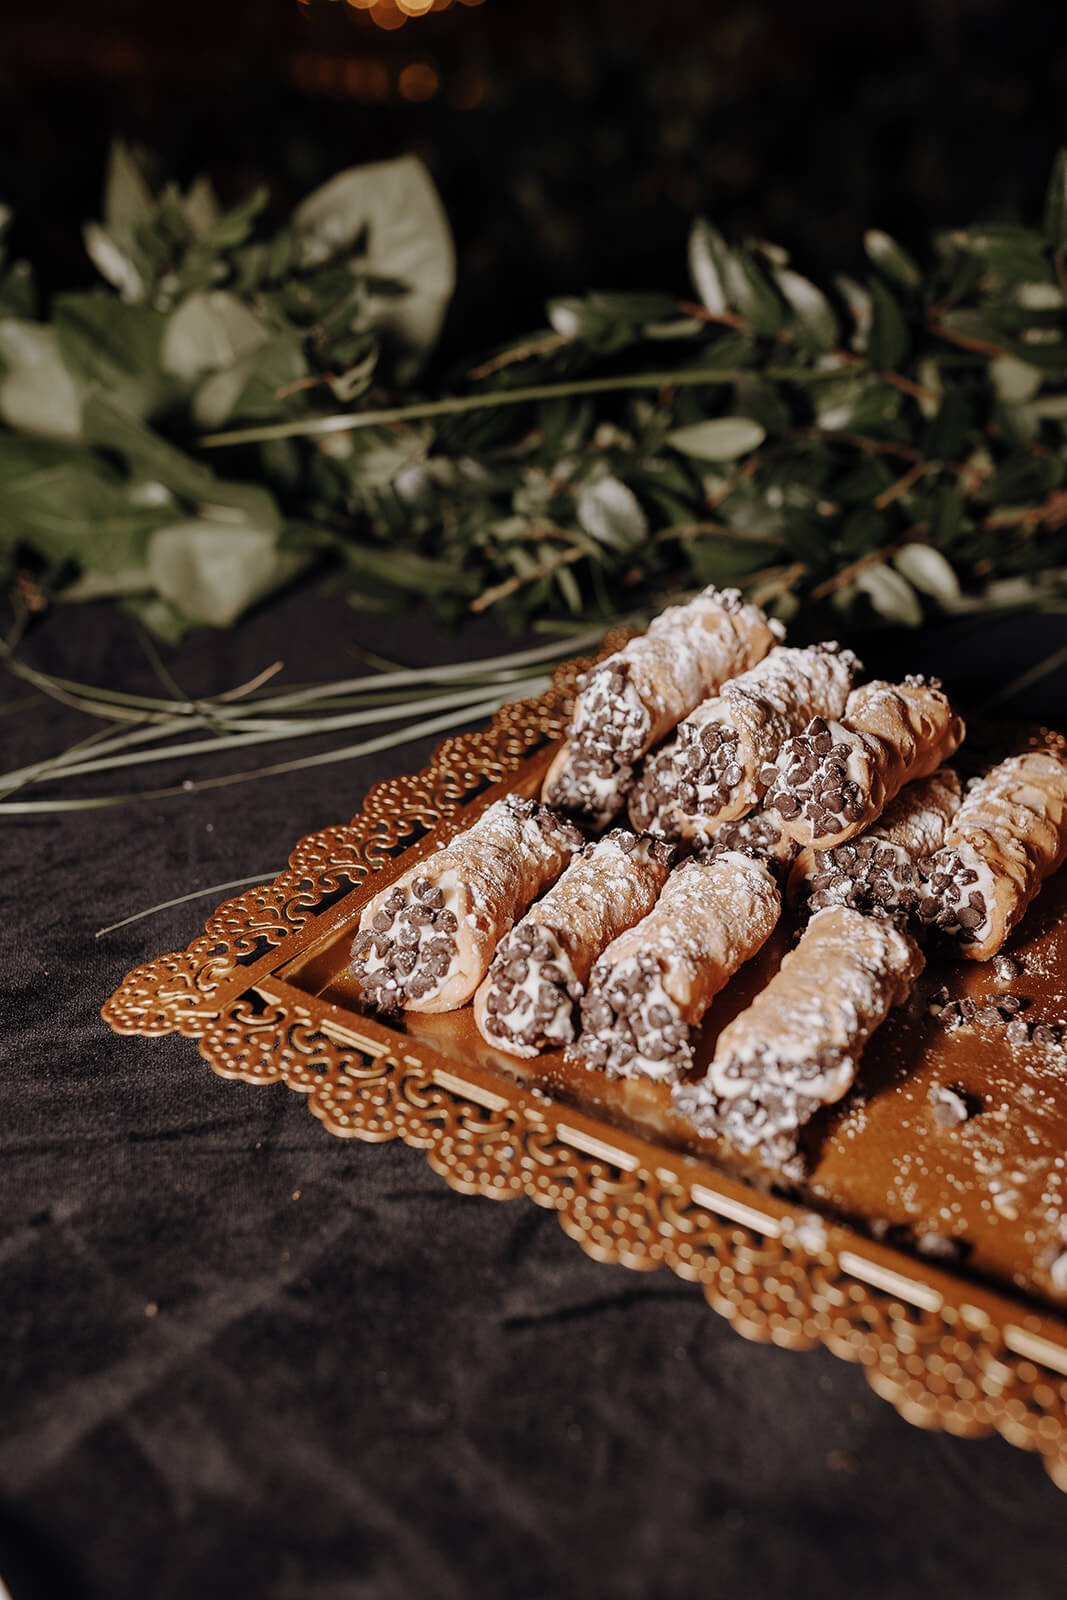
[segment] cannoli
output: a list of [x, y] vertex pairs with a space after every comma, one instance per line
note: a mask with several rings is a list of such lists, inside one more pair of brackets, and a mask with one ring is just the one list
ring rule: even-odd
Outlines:
[[398, 877], [364, 906], [352, 949], [351, 973], [369, 1007], [381, 1011], [447, 1012], [466, 1003], [483, 979], [499, 941], [540, 892], [555, 880], [584, 839], [575, 825], [535, 801], [509, 796], [491, 805], [472, 827]]
[[547, 772], [543, 792], [545, 802], [572, 812], [591, 825], [602, 826], [618, 812], [633, 781], [635, 764], [685, 716], [728, 679], [747, 670], [766, 655], [781, 635], [780, 625], [769, 621], [760, 608], [743, 602], [739, 591], [708, 588], [686, 605], [669, 608], [653, 621], [647, 632], [590, 669], [581, 680], [567, 738]]
[[669, 845], [618, 829], [589, 845], [573, 859], [562, 876], [499, 943], [488, 974], [474, 998], [475, 1022], [487, 1042], [526, 1058], [573, 1042], [575, 1010], [593, 965], [611, 941], [650, 913], [668, 876], [674, 852]]
[[785, 830], [801, 844], [827, 850], [857, 835], [875, 821], [904, 785], [927, 776], [952, 757], [963, 739], [965, 728], [937, 681], [911, 675], [898, 684], [877, 681], [861, 686], [850, 695], [840, 722], [818, 715], [802, 733], [787, 742], [763, 777], [768, 787], [766, 805], [781, 815]]
[[852, 1085], [863, 1048], [893, 1006], [904, 1001], [925, 963], [917, 943], [890, 922], [877, 920], [845, 907], [832, 906], [817, 913], [768, 986], [721, 1032], [706, 1078], [674, 1090], [674, 1105], [703, 1134], [727, 1137], [740, 1153], [756, 1152], [763, 1161], [794, 1174], [798, 1132], [818, 1109], [839, 1100]]
[[984, 961], [997, 954], [1039, 890], [1041, 883], [1067, 860], [1067, 751], [1053, 748], [1019, 754], [1000, 763], [971, 786], [949, 828], [942, 848], [918, 865], [923, 887], [917, 913], [922, 921], [959, 940], [960, 955]]
[[719, 825], [701, 851], [701, 855], [708, 856], [726, 851], [737, 851], [754, 856], [764, 862], [772, 872], [781, 878], [797, 856], [798, 846], [782, 829], [781, 820], [776, 814], [761, 807], [741, 818]]
[[717, 696], [704, 702], [679, 726], [675, 739], [650, 759], [630, 801], [630, 817], [634, 827], [666, 837], [709, 842], [717, 824], [743, 816], [761, 800], [766, 784], [763, 774], [776, 758], [784, 742], [819, 716], [836, 717], [842, 713], [860, 667], [857, 657], [832, 642], [804, 649], [777, 647], [752, 669], [727, 683]]
[[592, 970], [581, 1008], [581, 1032], [574, 1052], [584, 1063], [616, 1077], [640, 1076], [671, 1081], [692, 1064], [692, 1037], [714, 997], [744, 963], [760, 949], [778, 921], [782, 904], [772, 877], [763, 863], [736, 851], [691, 859], [674, 869], [651, 913], [609, 945]]
[[955, 770], [945, 766], [930, 776], [905, 786], [878, 821], [857, 838], [827, 851], [806, 847], [797, 858], [787, 883], [787, 899], [806, 903], [811, 912], [833, 905], [844, 905], [876, 917], [905, 918], [918, 906], [920, 886], [916, 863], [941, 847], [950, 823], [960, 806], [963, 791]]

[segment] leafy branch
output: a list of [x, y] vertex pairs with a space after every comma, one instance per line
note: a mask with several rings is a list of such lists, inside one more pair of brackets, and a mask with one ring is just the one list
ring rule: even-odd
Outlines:
[[418, 162], [387, 163], [339, 175], [266, 238], [257, 198], [223, 213], [205, 185], [153, 195], [122, 149], [113, 154], [103, 224], [88, 227], [87, 247], [112, 289], [58, 297], [46, 321], [35, 321], [30, 271], [0, 256], [0, 561], [42, 601], [112, 593], [164, 633], [194, 623], [224, 625], [307, 563], [327, 561], [356, 604], [384, 608], [426, 602], [447, 619], [489, 609], [515, 627], [556, 613], [577, 622], [633, 610], [705, 581], [739, 584], [787, 618], [808, 603], [915, 625], [932, 605], [951, 611], [1061, 603], [1067, 549], [1067, 151], [1056, 157], [1042, 226], [984, 225], [938, 233], [921, 265], [882, 231], [865, 235], [867, 274], [819, 286], [796, 271], [784, 249], [759, 240], [732, 246], [705, 220], [693, 226], [688, 262], [692, 294], [589, 294], [550, 303], [547, 326], [466, 365], [453, 393], [423, 396], [412, 388], [452, 290], [453, 252], [440, 201]]

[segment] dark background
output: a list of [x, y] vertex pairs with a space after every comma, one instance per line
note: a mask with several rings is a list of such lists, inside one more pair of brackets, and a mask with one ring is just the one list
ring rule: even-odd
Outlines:
[[444, 353], [465, 353], [537, 323], [547, 295], [596, 288], [683, 288], [685, 239], [692, 216], [703, 211], [728, 232], [753, 234], [785, 244], [805, 270], [832, 273], [859, 265], [862, 230], [877, 224], [919, 248], [932, 230], [976, 220], [1036, 218], [1055, 148], [1067, 139], [1067, 21], [1063, 7], [1046, 0], [895, 0], [890, 6], [835, 0], [457, 0], [395, 28], [398, 0], [260, 0], [59, 0], [41, 7], [4, 0], [0, 77], [0, 195], [16, 208], [18, 242], [53, 287], [93, 277], [80, 246], [80, 221], [95, 214], [108, 141], [117, 132], [155, 154], [159, 173], [184, 179], [208, 170], [228, 199], [265, 183], [279, 212], [343, 166], [415, 149], [433, 169], [456, 233], [462, 272]]
[[[114, 1039], [96, 1010], [130, 965], [189, 940], [210, 904], [185, 906], [96, 941], [95, 930], [151, 902], [281, 864], [297, 836], [352, 814], [370, 783], [429, 754], [416, 747], [309, 775], [129, 808], [1, 825], [0, 917], [7, 932], [0, 1088], [0, 1573], [14, 1597], [268, 1596], [272, 1600], [388, 1600], [425, 1597], [800, 1595], [1047, 1600], [1064, 1592], [1067, 1504], [1032, 1459], [998, 1441], [966, 1443], [909, 1429], [851, 1368], [822, 1353], [791, 1355], [741, 1342], [684, 1283], [593, 1264], [534, 1206], [457, 1199], [413, 1151], [330, 1140], [293, 1095], [213, 1079], [188, 1042]], [[954, 0], [869, 7], [832, 0], [801, 4], [491, 0], [390, 26], [343, 0], [267, 5], [246, 0], [62, 0], [5, 9], [0, 46], [0, 193], [17, 207], [17, 239], [51, 288], [88, 280], [79, 222], [95, 212], [107, 143], [118, 132], [156, 153], [159, 174], [210, 172], [227, 198], [265, 181], [277, 212], [342, 165], [416, 149], [433, 167], [458, 237], [461, 279], [441, 362], [536, 323], [546, 295], [592, 287], [683, 287], [685, 236], [692, 213], [787, 243], [808, 270], [848, 269], [872, 223], [917, 246], [933, 226], [1036, 214], [1054, 147], [1067, 136], [1067, 27], [1048, 0]], [[218, 692], [284, 653], [291, 681], [351, 672], [356, 642], [415, 662], [489, 652], [503, 642], [488, 623], [447, 641], [415, 620], [371, 622], [306, 584], [224, 635], [194, 635], [168, 661], [188, 692]], [[1066, 641], [1062, 618], [953, 628], [884, 646], [976, 703]], [[30, 633], [27, 658], [82, 680], [157, 691], [127, 619], [100, 606], [49, 616]], [[0, 722], [9, 766], [57, 750], [87, 730], [76, 716], [38, 708]], [[1006, 709], [1064, 722], [1063, 671]], [[175, 781], [168, 767], [138, 782]]]

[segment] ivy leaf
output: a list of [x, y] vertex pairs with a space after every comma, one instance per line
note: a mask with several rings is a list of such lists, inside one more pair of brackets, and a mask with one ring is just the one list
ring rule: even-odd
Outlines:
[[161, 484], [183, 499], [209, 511], [227, 508], [240, 520], [279, 530], [283, 520], [274, 498], [267, 489], [258, 484], [219, 480], [209, 468], [177, 448], [140, 421], [131, 417], [104, 395], [91, 395], [82, 408], [86, 436], [91, 442], [124, 456], [146, 479]]
[[951, 603], [960, 597], [960, 586], [956, 572], [940, 551], [928, 545], [913, 543], [904, 546], [893, 558], [893, 566], [915, 589], [934, 598], [943, 603]]
[[117, 289], [125, 303], [136, 304], [145, 300], [148, 287], [146, 264], [138, 240], [138, 233], [150, 224], [155, 211], [155, 202], [137, 162], [123, 141], [115, 139], [110, 148], [104, 194], [104, 223], [88, 222], [82, 231], [87, 252], [102, 276]]
[[577, 517], [581, 528], [600, 544], [622, 551], [635, 550], [648, 536], [648, 522], [642, 507], [631, 489], [617, 478], [605, 477], [583, 487], [577, 499]]
[[360, 261], [371, 277], [396, 280], [409, 290], [403, 297], [376, 298], [372, 319], [412, 354], [407, 369], [413, 372], [436, 341], [455, 282], [455, 251], [448, 219], [429, 172], [419, 159], [410, 155], [397, 160], [374, 163], [341, 172], [305, 200], [295, 211], [294, 224], [305, 243], [311, 263], [353, 254], [361, 247]]
[[911, 584], [898, 572], [883, 563], [864, 568], [855, 579], [855, 587], [867, 596], [874, 610], [889, 621], [910, 627], [918, 627], [923, 621], [922, 606]]
[[690, 276], [697, 294], [707, 310], [715, 316], [720, 316], [728, 310], [725, 268], [730, 253], [721, 234], [705, 219], [698, 219], [693, 225], [689, 236], [688, 257]]
[[162, 599], [193, 622], [222, 628], [233, 623], [250, 605], [293, 577], [307, 559], [302, 553], [279, 549], [277, 530], [267, 527], [241, 526], [202, 517], [158, 529], [149, 539], [147, 561], [149, 576]]
[[198, 426], [206, 430], [219, 428], [228, 422], [271, 418], [277, 414], [280, 391], [300, 381], [307, 373], [307, 364], [303, 355], [300, 340], [289, 333], [270, 340], [228, 366], [207, 376], [199, 386], [192, 402], [192, 414]]
[[61, 354], [72, 375], [89, 386], [105, 389], [129, 414], [146, 418], [170, 399], [174, 388], [161, 366], [160, 353], [165, 317], [150, 305], [126, 303], [101, 290], [59, 296], [54, 304], [53, 321]]
[[1067, 251], [1067, 147], [1061, 147], [1056, 155], [1046, 195], [1044, 222], [1044, 234], [1052, 248], [1059, 251]]
[[876, 268], [887, 278], [898, 286], [910, 292], [918, 288], [921, 282], [921, 272], [916, 263], [890, 235], [880, 230], [870, 229], [864, 235], [864, 244], [868, 257]]
[[0, 433], [0, 545], [30, 544], [38, 554], [57, 566], [70, 562], [107, 578], [142, 563], [147, 536], [164, 521], [173, 518], [173, 509], [164, 498], [139, 493], [140, 486], [127, 484], [87, 449]]
[[204, 254], [219, 254], [244, 244], [251, 234], [256, 217], [264, 210], [269, 199], [266, 188], [257, 188], [245, 199], [228, 210], [218, 213], [217, 206], [212, 208], [213, 195], [204, 195], [195, 185], [182, 205], [185, 220], [194, 236], [198, 238], [198, 250]]
[[666, 443], [683, 454], [703, 461], [724, 462], [735, 460], [758, 448], [766, 436], [764, 428], [757, 422], [748, 417], [734, 416], [707, 420], [674, 430], [667, 435]]
[[5, 369], [0, 377], [0, 418], [10, 427], [25, 433], [55, 440], [77, 440], [82, 434], [82, 403], [83, 385], [72, 376], [63, 359], [56, 330], [46, 325], [17, 318], [2, 318], [0, 322], [0, 361]]
[[194, 383], [205, 374], [225, 368], [252, 353], [270, 338], [269, 330], [255, 313], [232, 293], [219, 290], [189, 294], [168, 318], [162, 338], [161, 360], [164, 371], [187, 383]]
[[867, 357], [872, 367], [879, 371], [894, 370], [901, 364], [907, 354], [909, 339], [905, 320], [893, 293], [879, 280], [873, 279], [870, 284], [872, 300], [872, 321], [867, 348]]
[[153, 198], [136, 159], [124, 141], [117, 138], [112, 141], [109, 151], [104, 192], [104, 224], [115, 237], [126, 238], [151, 215], [154, 208]]

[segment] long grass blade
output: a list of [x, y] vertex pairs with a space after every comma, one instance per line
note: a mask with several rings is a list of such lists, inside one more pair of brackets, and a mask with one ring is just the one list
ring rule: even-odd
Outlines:
[[[209, 739], [186, 741], [163, 748], [111, 755], [67, 765], [62, 772], [65, 779], [81, 777], [94, 773], [166, 761], [176, 761], [230, 749], [239, 749], [346, 730], [354, 727], [397, 721], [405, 709], [392, 704], [376, 708], [294, 725], [278, 724], [254, 731], [232, 735], [220, 735]], [[433, 697], [423, 705], [434, 704], [443, 709], [481, 704], [479, 695], [468, 690]], [[537, 692], [546, 686], [544, 678], [530, 681], [530, 693]], [[56, 775], [46, 766], [45, 777]], [[27, 781], [43, 781], [36, 776]], [[504, 694], [499, 700], [512, 697]]]
[[231, 890], [270, 880], [278, 876], [279, 868], [272, 871], [258, 873], [225, 883], [217, 884], [181, 895], [134, 913], [114, 923], [96, 930], [93, 938], [98, 939], [118, 930], [177, 906], [211, 896], [222, 896]]
[[41, 816], [111, 808], [139, 801], [164, 799], [208, 791], [341, 762], [399, 747], [410, 742], [474, 722], [496, 710], [511, 697], [506, 694], [498, 694], [459, 710], [358, 744], [240, 773], [228, 774], [147, 791], [65, 800], [25, 800], [0, 802], [0, 815]]

